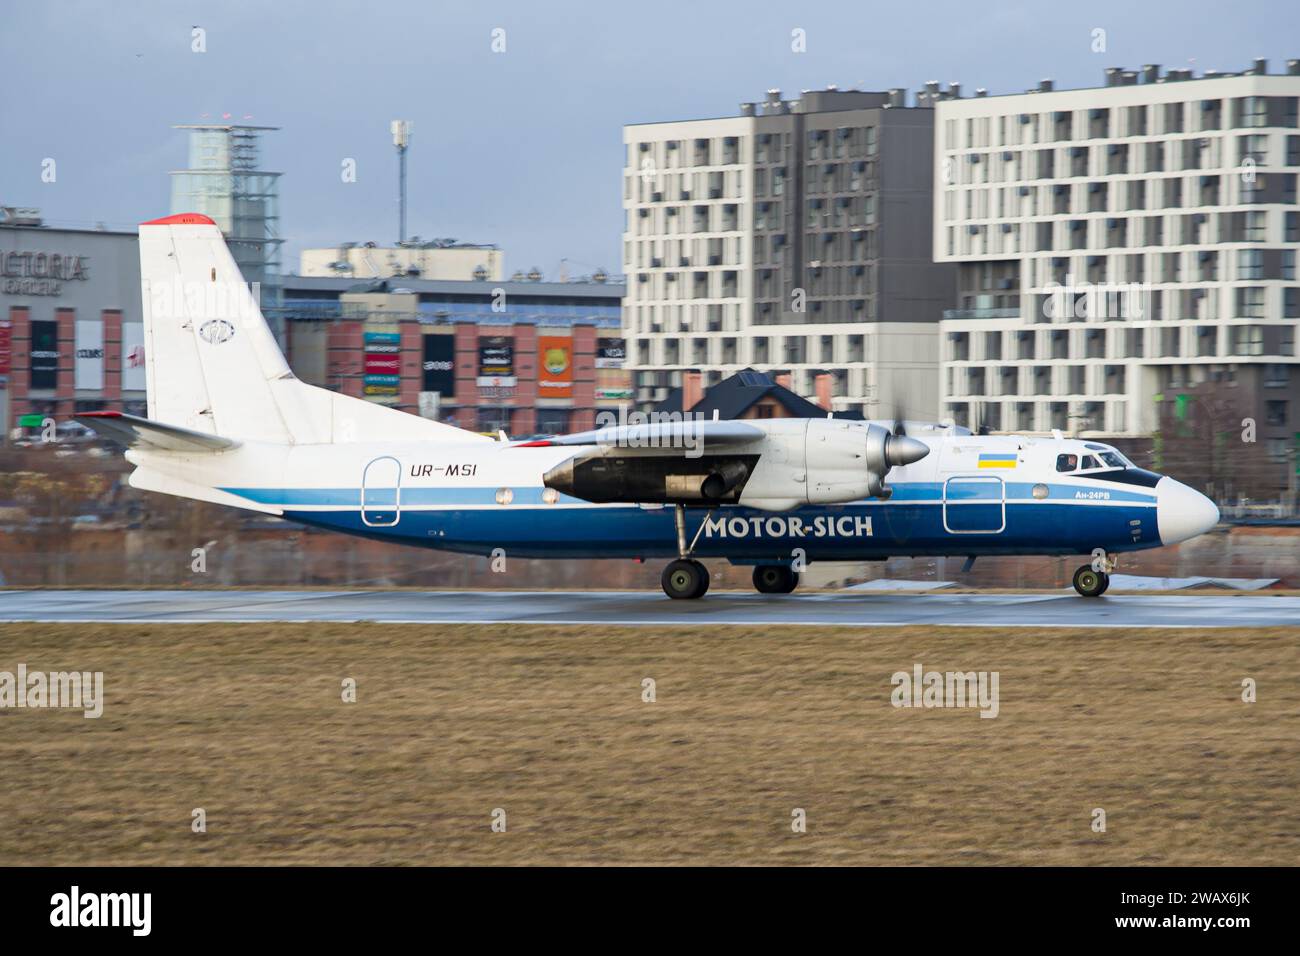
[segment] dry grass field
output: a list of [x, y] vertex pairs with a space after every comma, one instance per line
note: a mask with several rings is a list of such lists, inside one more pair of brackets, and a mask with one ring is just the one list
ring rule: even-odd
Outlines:
[[[0, 864], [1294, 864], [1300, 857], [1300, 630], [1098, 631], [807, 628], [697, 629], [272, 624], [268, 625], [0, 625], [0, 670], [103, 670], [106, 705], [98, 721], [72, 711], [0, 710]], [[889, 676], [920, 661], [927, 669], [999, 671], [1000, 716], [981, 720], [974, 710], [894, 709]], [[1258, 703], [1240, 701], [1244, 677], [1258, 681]], [[207, 833], [191, 833], [191, 810], [206, 809]], [[791, 832], [791, 810], [807, 811], [807, 833]], [[342, 680], [357, 680], [357, 703], [341, 701]], [[507, 832], [491, 832], [493, 808], [506, 810]], [[1107, 833], [1089, 828], [1096, 807], [1107, 813]], [[656, 702], [641, 701], [646, 677], [656, 680]]]

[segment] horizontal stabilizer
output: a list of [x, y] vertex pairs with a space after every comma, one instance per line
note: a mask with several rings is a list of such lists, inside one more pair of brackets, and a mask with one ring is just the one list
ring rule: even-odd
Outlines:
[[516, 444], [511, 447], [529, 447], [607, 445], [626, 447], [695, 447], [701, 442], [722, 445], [742, 444], [763, 439], [766, 433], [755, 426], [738, 421], [704, 420], [638, 424], [612, 427]]
[[212, 452], [227, 450], [238, 446], [239, 442], [216, 435], [158, 422], [116, 411], [75, 413], [74, 419], [104, 437], [112, 439], [133, 448], [142, 447], [171, 451]]

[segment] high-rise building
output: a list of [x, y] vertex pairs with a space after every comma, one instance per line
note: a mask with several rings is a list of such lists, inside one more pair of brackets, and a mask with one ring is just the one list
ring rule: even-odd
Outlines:
[[762, 103], [745, 103], [736, 117], [625, 126], [624, 210], [625, 329], [639, 406], [662, 400], [688, 370], [701, 370], [705, 387], [748, 367], [777, 374], [802, 396], [820, 392], [833, 408], [879, 417], [937, 415], [937, 320], [952, 300], [953, 267], [932, 262], [930, 205], [934, 110], [927, 91], [909, 108], [905, 91], [861, 92], [830, 88], [786, 101], [773, 89]]
[[936, 105], [934, 258], [957, 266], [957, 304], [942, 321], [941, 411], [959, 424], [1023, 431], [1058, 429], [1105, 437], [1150, 436], [1172, 404], [1180, 411], [1190, 392], [1218, 389], [1259, 426], [1256, 438], [1278, 462], [1290, 455], [1300, 421], [1300, 361], [1295, 350], [1300, 291], [1296, 268], [1300, 229], [1296, 187], [1300, 156], [1300, 62], [1289, 60], [1286, 73], [1269, 75], [1262, 59], [1242, 73], [1108, 69], [1103, 88], [1055, 91], [1050, 80], [1020, 95], [944, 95]]
[[[219, 226], [246, 283], [260, 283], [260, 300], [264, 310], [279, 304], [281, 271], [278, 181], [280, 174], [259, 169], [259, 146], [261, 134], [277, 127], [228, 124], [201, 124], [175, 126], [189, 131], [189, 169], [172, 171], [171, 212], [199, 212], [211, 218]], [[273, 325], [276, 336], [282, 339], [283, 329]]]

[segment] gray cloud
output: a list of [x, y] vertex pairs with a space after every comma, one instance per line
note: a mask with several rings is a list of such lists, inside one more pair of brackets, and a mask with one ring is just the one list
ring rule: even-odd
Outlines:
[[[284, 127], [266, 138], [264, 166], [283, 172], [282, 211], [288, 266], [302, 247], [346, 240], [393, 241], [396, 233], [396, 167], [387, 124], [400, 116], [416, 123], [410, 158], [410, 232], [500, 243], [510, 269], [538, 266], [553, 277], [560, 258], [620, 270], [622, 130], [623, 123], [727, 115], [771, 86], [791, 92], [832, 83], [878, 89], [936, 79], [1012, 93], [1050, 75], [1062, 86], [1098, 86], [1104, 66], [1147, 62], [1235, 71], [1257, 55], [1270, 56], [1274, 70], [1300, 51], [1300, 18], [1285, 0], [1251, 4], [1249, 14], [1206, 0], [1173, 3], [983, 4], [950, 1], [886, 6], [849, 1], [809, 6], [787, 2], [485, 3], [139, 2], [116, 4], [56, 1], [7, 5], [0, 44], [6, 83], [0, 99], [0, 203], [41, 206], [50, 221], [83, 224], [99, 221], [128, 228], [169, 208], [168, 170], [185, 166], [185, 136], [170, 125], [222, 117]], [[343, 157], [357, 159], [360, 181], [345, 186], [338, 175]], [[190, 28], [207, 29], [208, 53], [190, 53]], [[790, 53], [790, 30], [807, 30], [808, 53]], [[58, 160], [58, 183], [40, 182], [42, 158]], [[1090, 31], [1107, 29], [1108, 53], [1090, 52]], [[508, 53], [490, 52], [490, 30], [506, 29]]]

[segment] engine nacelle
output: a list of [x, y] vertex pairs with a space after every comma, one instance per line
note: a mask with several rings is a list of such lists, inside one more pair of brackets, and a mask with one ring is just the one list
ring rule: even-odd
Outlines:
[[692, 459], [672, 451], [610, 446], [593, 447], [552, 467], [543, 477], [544, 486], [592, 502], [620, 502], [706, 504], [737, 503], [767, 510], [786, 510], [806, 504], [835, 504], [890, 494], [884, 479], [890, 468], [919, 460], [929, 453], [929, 447], [916, 439], [892, 434], [884, 427], [866, 422], [830, 419], [779, 419], [762, 422], [763, 437], [728, 447], [721, 445]]
[[888, 498], [889, 490], [884, 479], [890, 468], [915, 462], [926, 456], [930, 450], [924, 443], [906, 436], [896, 436], [882, 426], [865, 422], [833, 419], [810, 419], [797, 424], [784, 422], [770, 434], [758, 468], [745, 487], [741, 502], [760, 508], [782, 510], [801, 504], [837, 504], [871, 497]]
[[611, 447], [590, 450], [558, 464], [543, 475], [543, 484], [562, 493], [594, 502], [697, 503], [715, 504], [735, 501], [759, 455], [754, 453], [731, 455], [708, 454], [693, 458], [676, 455], [654, 455]]
[[807, 501], [813, 504], [836, 503], [883, 495], [884, 476], [890, 467], [886, 452], [891, 434], [881, 426], [857, 422], [828, 419], [809, 420], [805, 443], [805, 466], [807, 474]]

